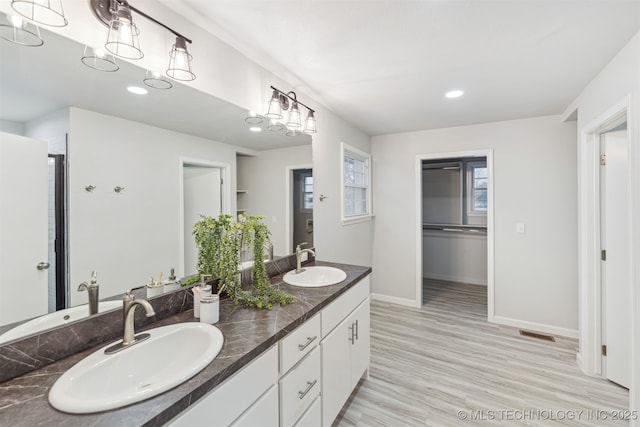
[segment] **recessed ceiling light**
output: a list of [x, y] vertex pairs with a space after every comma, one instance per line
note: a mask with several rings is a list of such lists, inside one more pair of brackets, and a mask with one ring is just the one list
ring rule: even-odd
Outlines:
[[130, 92], [135, 94], [142, 95], [146, 94], [149, 92], [145, 89], [137, 86], [128, 86], [127, 89]]
[[464, 96], [464, 91], [462, 90], [454, 90], [447, 92], [445, 95], [446, 98], [457, 98], [462, 96], [463, 94]]
[[262, 131], [262, 128], [258, 127], [250, 127], [249, 130], [253, 132], [258, 132]]

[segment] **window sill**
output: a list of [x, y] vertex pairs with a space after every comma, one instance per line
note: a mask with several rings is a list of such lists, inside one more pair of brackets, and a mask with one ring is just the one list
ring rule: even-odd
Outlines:
[[374, 218], [374, 215], [370, 214], [371, 215], [364, 215], [355, 217], [343, 218], [342, 219], [342, 224], [343, 226], [348, 225], [360, 223], [370, 221]]

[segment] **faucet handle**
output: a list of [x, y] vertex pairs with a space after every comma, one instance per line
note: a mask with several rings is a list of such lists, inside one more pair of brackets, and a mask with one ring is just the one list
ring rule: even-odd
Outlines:
[[296, 248], [297, 250], [301, 249], [302, 246], [307, 245], [308, 245], [308, 242], [302, 242], [298, 244]]
[[93, 285], [97, 285], [97, 271], [93, 270], [91, 276], [91, 284]]

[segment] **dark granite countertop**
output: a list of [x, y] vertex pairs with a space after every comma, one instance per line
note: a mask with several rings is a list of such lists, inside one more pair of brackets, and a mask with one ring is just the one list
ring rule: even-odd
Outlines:
[[[340, 284], [316, 288], [305, 288], [290, 286], [282, 282], [282, 274], [271, 279], [273, 284], [296, 297], [296, 302], [286, 306], [277, 306], [270, 310], [245, 309], [235, 305], [228, 299], [222, 299], [220, 307], [220, 320], [216, 325], [224, 334], [224, 344], [219, 354], [206, 368], [186, 382], [153, 398], [123, 408], [94, 414], [74, 415], [60, 412], [51, 407], [48, 401], [48, 390], [61, 375], [79, 361], [104, 345], [98, 346], [0, 384], [0, 426], [50, 426], [159, 426], [164, 424], [273, 345], [371, 272], [372, 268], [316, 261], [308, 265], [326, 265], [340, 268], [347, 273], [347, 279]], [[187, 310], [150, 326], [154, 327], [175, 323], [196, 321], [191, 310]]]

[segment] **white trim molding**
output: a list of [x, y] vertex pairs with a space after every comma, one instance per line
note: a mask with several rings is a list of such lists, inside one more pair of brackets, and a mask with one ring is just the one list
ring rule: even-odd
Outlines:
[[372, 293], [370, 297], [374, 300], [396, 304], [409, 307], [415, 308], [419, 308], [423, 305], [420, 303], [422, 302], [418, 303], [414, 300], [385, 295], [384, 294]]
[[577, 339], [579, 336], [579, 331], [576, 329], [571, 329], [550, 325], [526, 321], [499, 316], [494, 316], [494, 323], [531, 331]]
[[[579, 340], [580, 368], [585, 374], [595, 376], [602, 375], [602, 324], [601, 269], [600, 252], [601, 248], [600, 235], [600, 168], [599, 164], [600, 150], [600, 134], [615, 126], [623, 118], [627, 120], [629, 141], [629, 179], [631, 184], [635, 173], [632, 159], [633, 145], [633, 122], [631, 112], [631, 96], [628, 95], [579, 130], [578, 153], [578, 194], [579, 198], [578, 211], [578, 258], [579, 304], [580, 308], [579, 327]], [[630, 279], [633, 284], [629, 302], [632, 306], [632, 317], [637, 315], [632, 303], [638, 296], [635, 284], [634, 272], [630, 271]], [[632, 349], [636, 341], [635, 322], [632, 322]], [[635, 259], [638, 253], [637, 243], [631, 250], [630, 259]], [[632, 366], [632, 390], [638, 382], [633, 380], [638, 374], [634, 375]], [[630, 225], [630, 235], [634, 233], [633, 220]], [[634, 207], [633, 193], [629, 204]]]

